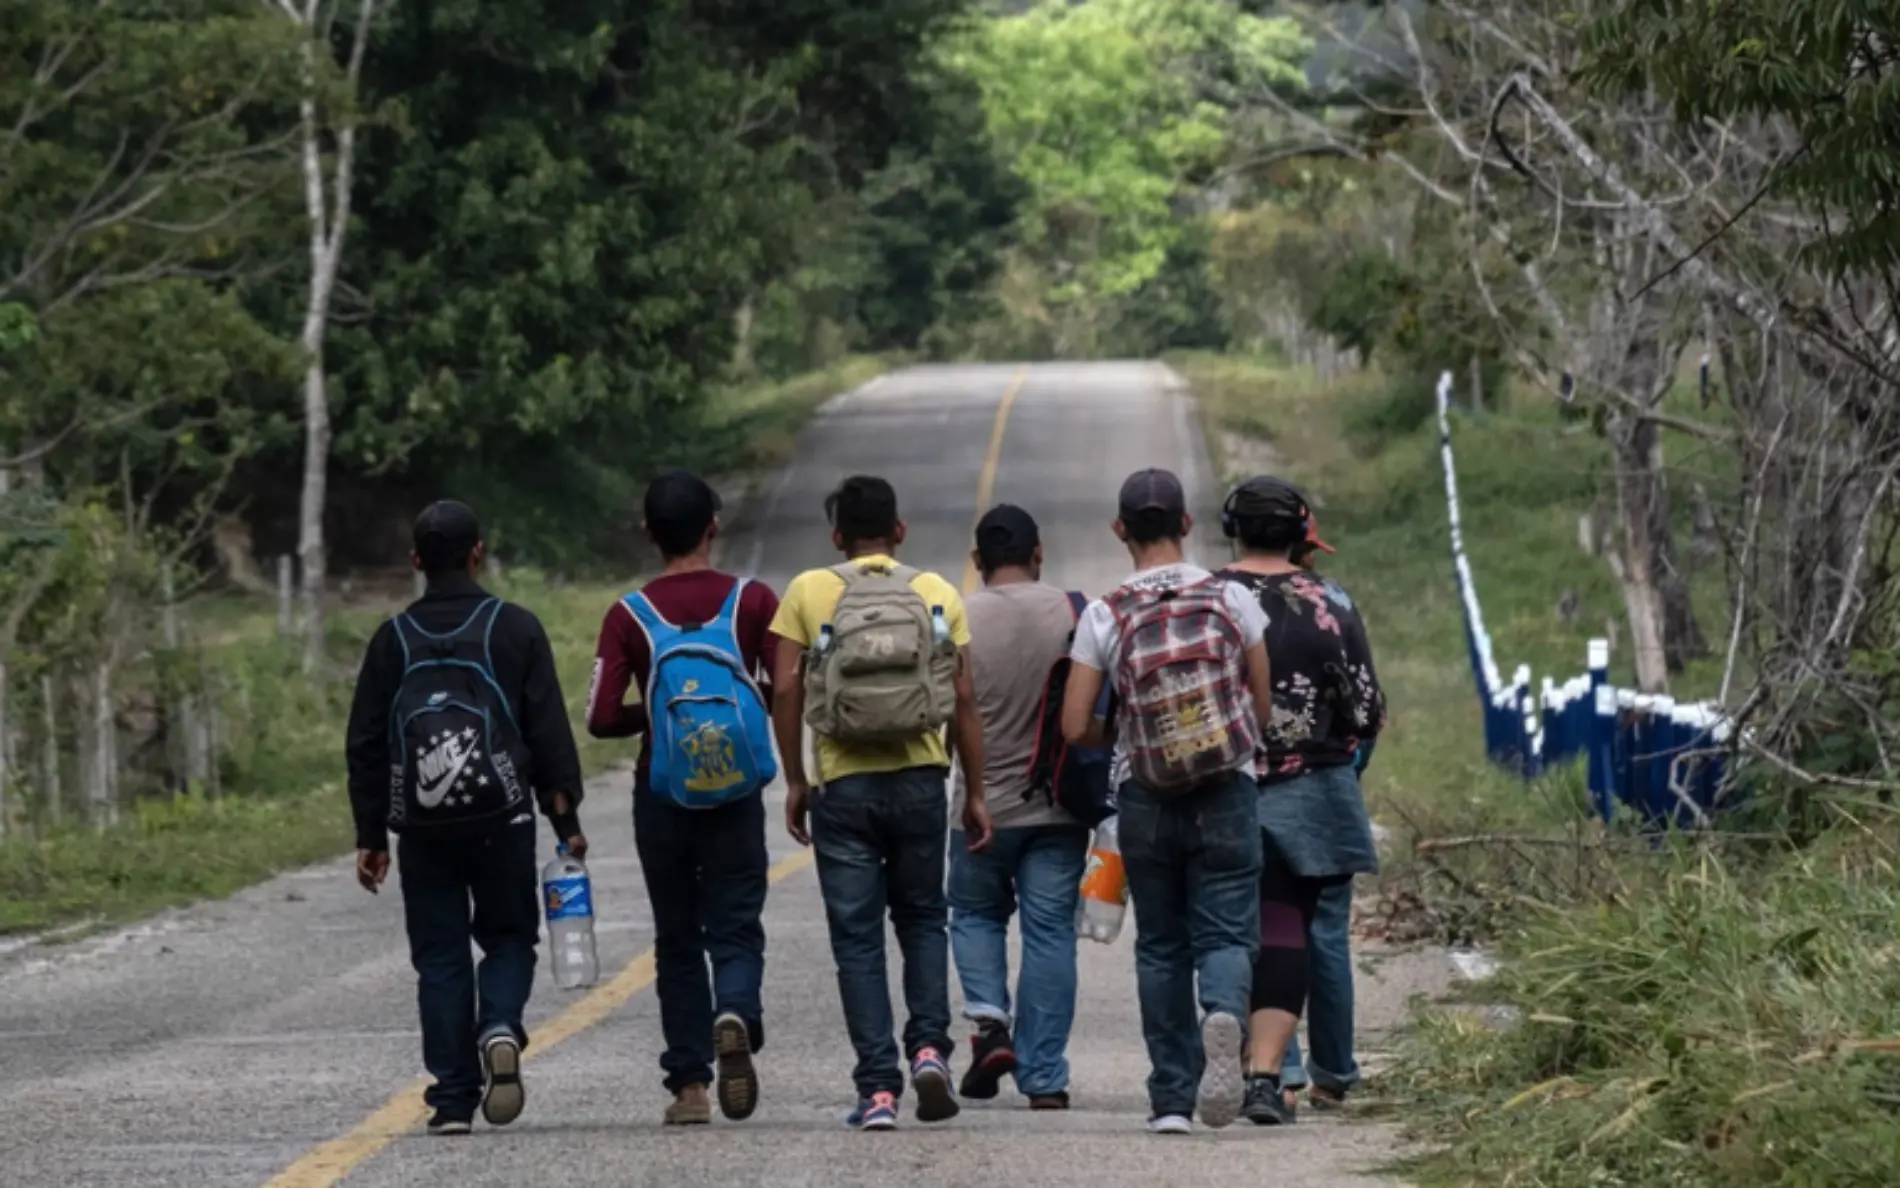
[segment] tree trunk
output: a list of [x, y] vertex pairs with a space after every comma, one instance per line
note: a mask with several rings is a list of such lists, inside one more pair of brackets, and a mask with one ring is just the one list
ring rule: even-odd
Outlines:
[[[299, 512], [299, 546], [305, 636], [304, 669], [321, 676], [324, 658], [326, 553], [323, 527], [331, 430], [323, 352], [328, 316], [350, 217], [356, 124], [352, 113], [334, 123], [333, 173], [326, 179], [323, 167], [320, 123], [318, 114], [316, 54], [329, 51], [329, 27], [318, 19], [318, 0], [305, 0], [301, 22], [304, 26], [304, 93], [299, 106], [303, 173], [311, 270], [301, 342], [305, 357], [304, 397], [305, 453]], [[361, 0], [344, 77], [351, 92], [355, 93], [379, 0]]]
[[320, 673], [325, 644], [324, 608], [326, 569], [323, 521], [327, 490], [327, 464], [331, 433], [321, 344], [323, 315], [314, 311], [307, 321], [304, 338], [307, 357], [304, 390], [305, 436], [304, 468], [299, 507], [299, 551], [305, 638], [304, 667], [307, 672]]
[[1662, 477], [1660, 431], [1653, 421], [1618, 418], [1610, 424], [1610, 438], [1614, 457], [1619, 528], [1617, 547], [1606, 554], [1625, 598], [1639, 689], [1645, 692], [1667, 692], [1670, 667], [1667, 654], [1667, 612], [1663, 581], [1668, 549], [1667, 490]]

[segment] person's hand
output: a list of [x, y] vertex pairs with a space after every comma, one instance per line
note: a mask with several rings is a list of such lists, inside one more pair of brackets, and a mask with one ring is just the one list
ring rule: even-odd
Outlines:
[[589, 843], [584, 833], [577, 832], [570, 837], [564, 839], [569, 855], [577, 860], [584, 861], [588, 851]]
[[375, 895], [388, 875], [390, 864], [390, 856], [387, 850], [358, 849], [357, 853], [356, 866], [357, 881], [367, 891]]
[[967, 798], [962, 816], [962, 824], [966, 839], [967, 850], [971, 853], [980, 853], [990, 845], [993, 837], [993, 826], [986, 801], [981, 798]]
[[787, 827], [790, 836], [802, 846], [810, 846], [811, 840], [808, 825], [808, 817], [811, 795], [811, 787], [808, 781], [787, 781], [786, 815]]

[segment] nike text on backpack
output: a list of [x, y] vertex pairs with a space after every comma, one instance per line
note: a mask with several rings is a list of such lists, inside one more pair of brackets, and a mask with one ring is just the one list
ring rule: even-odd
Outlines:
[[710, 808], [754, 794], [777, 776], [768, 712], [762, 694], [746, 667], [736, 633], [737, 613], [746, 580], [739, 578], [714, 619], [705, 623], [672, 624], [640, 592], [627, 595], [622, 601], [646, 634], [652, 660], [643, 699], [649, 715], [650, 787], [655, 794], [686, 808]]
[[517, 768], [524, 747], [511, 705], [495, 677], [488, 641], [504, 603], [492, 597], [481, 603], [461, 626], [445, 635], [427, 632], [406, 613], [392, 623], [403, 650], [405, 667], [392, 705], [390, 825], [402, 829], [473, 821], [513, 810], [526, 798]]
[[[1062, 736], [1060, 716], [1071, 666], [1069, 654], [1074, 638], [1073, 626], [1061, 657], [1050, 667], [1038, 713], [1036, 740], [1029, 767], [1029, 784], [1023, 798], [1042, 794], [1085, 826], [1093, 827], [1112, 814], [1110, 784], [1113, 749], [1073, 746]], [[1095, 716], [1113, 722], [1113, 688], [1105, 683], [1096, 705]], [[1067, 592], [1073, 616], [1078, 621], [1088, 601], [1082, 593]]]
[[1259, 732], [1246, 671], [1244, 639], [1225, 603], [1226, 584], [1212, 577], [1179, 588], [1156, 590], [1124, 586], [1106, 599], [1121, 632], [1115, 686], [1123, 702], [1118, 724], [1133, 776], [1158, 793], [1182, 793], [1222, 774], [1251, 766]]
[[803, 660], [808, 723], [815, 733], [841, 743], [880, 743], [904, 741], [944, 727], [954, 714], [956, 647], [950, 640], [943, 607], [930, 607], [910, 584], [918, 571], [903, 565], [864, 567], [849, 561], [833, 568], [845, 583], [831, 618]]

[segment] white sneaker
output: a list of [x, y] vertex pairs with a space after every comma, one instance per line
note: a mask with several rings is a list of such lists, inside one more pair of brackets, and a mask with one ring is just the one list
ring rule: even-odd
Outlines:
[[1200, 1122], [1217, 1129], [1230, 1125], [1238, 1116], [1245, 1097], [1245, 1081], [1243, 1064], [1245, 1037], [1240, 1020], [1230, 1014], [1219, 1012], [1207, 1015], [1202, 1027], [1204, 1069], [1197, 1093], [1197, 1111]]
[[1190, 1117], [1178, 1114], [1168, 1114], [1151, 1117], [1146, 1126], [1150, 1133], [1160, 1135], [1187, 1135], [1192, 1133], [1193, 1126]]

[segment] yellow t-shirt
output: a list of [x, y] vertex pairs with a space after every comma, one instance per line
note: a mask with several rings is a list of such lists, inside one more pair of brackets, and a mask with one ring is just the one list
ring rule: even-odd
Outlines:
[[[950, 766], [941, 732], [931, 731], [900, 743], [843, 744], [821, 736], [818, 740], [818, 771], [812, 774], [814, 781], [928, 766]], [[844, 579], [831, 568], [804, 571], [787, 586], [769, 630], [799, 648], [809, 648], [832, 617], [844, 587]], [[951, 641], [960, 648], [969, 644], [970, 634], [963, 604], [957, 589], [936, 573], [919, 571], [909, 584], [931, 607], [942, 606]], [[897, 564], [891, 556], [875, 555], [854, 559], [862, 567], [877, 563], [888, 566]]]

